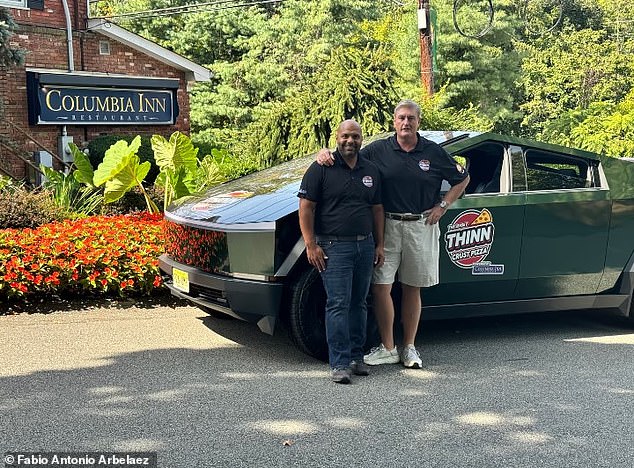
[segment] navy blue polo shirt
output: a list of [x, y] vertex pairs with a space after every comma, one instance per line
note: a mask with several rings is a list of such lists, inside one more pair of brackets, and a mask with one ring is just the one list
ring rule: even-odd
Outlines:
[[386, 212], [403, 213], [421, 213], [435, 206], [440, 200], [440, 189], [443, 180], [447, 180], [452, 186], [462, 182], [467, 176], [467, 171], [450, 156], [441, 146], [419, 135], [417, 146], [410, 152], [403, 150], [397, 142], [396, 134], [387, 138], [375, 141], [361, 149], [360, 155], [374, 163], [380, 171], [382, 186], [382, 201]]
[[381, 184], [379, 170], [374, 164], [366, 159], [359, 157], [355, 166], [350, 168], [339, 153], [334, 151], [335, 164], [331, 166], [320, 166], [317, 162], [313, 162], [304, 175], [298, 193], [298, 197], [316, 202], [315, 223], [314, 230], [316, 235], [331, 235], [344, 236], [367, 235], [373, 232], [373, 215], [372, 206], [381, 204]]

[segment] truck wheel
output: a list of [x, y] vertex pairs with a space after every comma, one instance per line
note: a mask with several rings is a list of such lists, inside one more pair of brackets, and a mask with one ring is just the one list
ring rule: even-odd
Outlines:
[[298, 278], [292, 283], [290, 292], [289, 327], [289, 333], [292, 340], [301, 351], [323, 361], [328, 361], [328, 349], [325, 328], [325, 313], [326, 295], [320, 275], [313, 267], [302, 272]]

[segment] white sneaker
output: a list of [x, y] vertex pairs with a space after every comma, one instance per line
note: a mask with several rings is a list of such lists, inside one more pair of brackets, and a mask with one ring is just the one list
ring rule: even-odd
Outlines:
[[403, 348], [401, 355], [401, 361], [405, 367], [410, 368], [414, 368], [418, 369], [422, 368], [422, 361], [419, 353], [415, 346], [410, 344]]
[[395, 346], [393, 350], [387, 350], [382, 343], [381, 345], [370, 350], [369, 354], [365, 355], [363, 359], [365, 363], [369, 365], [392, 364], [398, 363], [400, 360], [397, 348]]

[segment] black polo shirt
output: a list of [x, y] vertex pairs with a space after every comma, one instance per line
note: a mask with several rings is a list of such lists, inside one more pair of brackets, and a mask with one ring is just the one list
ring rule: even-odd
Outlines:
[[435, 206], [440, 200], [440, 190], [443, 179], [453, 186], [467, 178], [467, 171], [459, 164], [439, 145], [418, 135], [418, 144], [410, 153], [403, 150], [397, 142], [396, 134], [387, 138], [375, 141], [361, 149], [360, 156], [367, 158], [377, 166], [380, 172], [382, 185], [382, 201], [386, 212], [403, 213], [421, 213]]
[[344, 236], [367, 235], [373, 232], [373, 217], [372, 206], [381, 204], [381, 182], [378, 168], [372, 163], [366, 159], [358, 157], [354, 168], [350, 169], [339, 152], [334, 151], [335, 163], [331, 166], [320, 166], [316, 161], [309, 167], [302, 180], [298, 196], [317, 203], [316, 207], [314, 231], [316, 235], [333, 235]]

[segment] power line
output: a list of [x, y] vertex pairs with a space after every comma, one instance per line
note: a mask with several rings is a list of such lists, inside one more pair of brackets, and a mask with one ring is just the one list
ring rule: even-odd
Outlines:
[[[481, 38], [490, 32], [494, 26], [495, 6], [493, 0], [454, 0], [452, 13], [454, 28], [460, 35], [469, 38]], [[561, 24], [564, 14], [564, 0], [538, 0], [542, 10], [538, 12], [539, 6], [534, 5], [535, 0], [520, 0], [517, 6], [517, 12], [524, 25], [525, 32], [533, 36], [542, 36], [553, 31]], [[474, 13], [479, 13], [486, 18], [484, 26], [478, 31], [467, 31], [460, 25], [462, 21], [459, 17], [463, 14]]]
[[218, 0], [214, 1], [173, 7], [117, 14], [113, 15], [90, 17], [93, 19], [101, 19], [105, 20], [118, 19], [128, 19], [149, 18], [167, 16], [172, 16], [189, 13], [198, 13], [208, 11], [214, 11], [239, 8], [277, 3], [281, 3], [286, 0], [253, 0], [246, 2], [235, 3], [238, 0]]
[[[486, 11], [487, 22], [486, 26], [479, 31], [474, 33], [465, 33], [460, 27], [458, 18], [460, 9], [470, 2], [458, 0], [454, 0], [453, 5], [452, 17], [453, 19], [454, 29], [461, 35], [468, 38], [481, 38], [493, 29], [494, 13], [494, 6], [492, 0], [486, 0]], [[473, 6], [469, 6], [469, 9], [473, 9]]]

